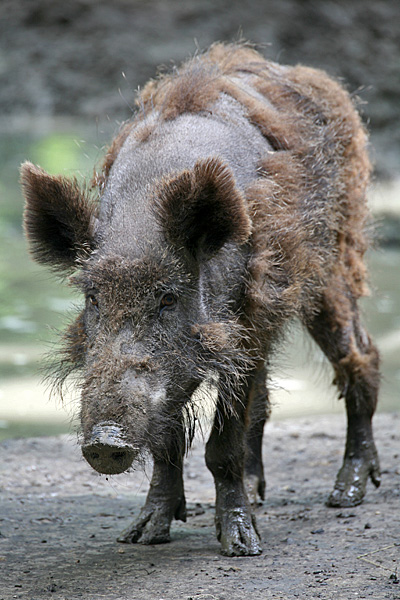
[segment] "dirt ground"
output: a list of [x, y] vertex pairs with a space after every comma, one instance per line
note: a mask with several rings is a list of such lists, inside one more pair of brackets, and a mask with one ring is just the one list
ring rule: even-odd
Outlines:
[[201, 600], [321, 598], [348, 600], [352, 598], [400, 599], [398, 563], [400, 551], [400, 471], [399, 464], [400, 414], [378, 414], [375, 420], [375, 434], [383, 472], [382, 485], [376, 492], [370, 484], [364, 505], [350, 509], [328, 509], [324, 504], [341, 461], [345, 429], [344, 417], [337, 415], [271, 422], [267, 427], [264, 450], [267, 480], [267, 499], [256, 511], [264, 552], [258, 557], [230, 558], [221, 556], [214, 531], [214, 491], [211, 477], [204, 464], [202, 443], [198, 441], [186, 461], [185, 483], [190, 515], [187, 523], [173, 522], [172, 543], [160, 546], [120, 545], [114, 539], [139, 510], [147, 489], [147, 476], [141, 471], [109, 478], [95, 474], [81, 457], [74, 435], [46, 438], [6, 440], [1, 444], [0, 499], [0, 600], [9, 600], [14, 598], [68, 600], [78, 599]]

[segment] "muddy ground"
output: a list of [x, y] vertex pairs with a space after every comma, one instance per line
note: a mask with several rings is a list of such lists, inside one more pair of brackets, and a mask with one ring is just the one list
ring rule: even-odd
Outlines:
[[257, 557], [229, 558], [221, 556], [214, 532], [214, 493], [212, 480], [204, 464], [202, 443], [198, 442], [186, 461], [185, 482], [190, 516], [187, 523], [173, 522], [171, 543], [159, 546], [121, 545], [115, 541], [116, 536], [138, 512], [146, 494], [147, 478], [142, 472], [108, 478], [95, 474], [83, 461], [73, 435], [59, 437], [4, 441], [0, 447], [2, 462], [0, 476], [0, 600], [10, 600], [16, 598], [66, 600], [80, 599], [201, 600], [321, 598], [348, 600], [352, 598], [400, 599], [399, 571], [400, 535], [400, 414], [381, 414], [376, 417], [375, 430], [383, 471], [382, 485], [376, 492], [370, 484], [364, 505], [350, 509], [332, 509], [323, 505], [340, 464], [344, 440], [344, 417], [332, 416], [271, 422], [267, 427], [264, 449], [268, 489], [266, 502], [255, 509], [263, 544], [263, 554]]

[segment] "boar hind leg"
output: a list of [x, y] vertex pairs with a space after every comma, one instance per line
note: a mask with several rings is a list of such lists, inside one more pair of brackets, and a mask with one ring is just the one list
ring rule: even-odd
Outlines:
[[[377, 488], [380, 484], [380, 473], [378, 456], [372, 433], [372, 417], [376, 409], [379, 380], [379, 354], [360, 322], [357, 304], [348, 289], [341, 285], [335, 287], [331, 297], [326, 295], [321, 313], [308, 324], [309, 331], [333, 365], [336, 374], [334, 382], [338, 387], [341, 397], [345, 398], [347, 417], [347, 436], [343, 464], [338, 474], [334, 488], [327, 502], [328, 506], [341, 507], [354, 506], [361, 503], [365, 494], [368, 479], [369, 477]], [[342, 286], [343, 294], [339, 292]]]
[[244, 477], [246, 491], [249, 499], [252, 504], [257, 504], [257, 495], [264, 501], [266, 484], [265, 482], [262, 458], [262, 442], [264, 425], [270, 414], [270, 407], [266, 385], [266, 369], [264, 364], [256, 374], [249, 389], [249, 395], [248, 400], [250, 408], [249, 415], [249, 424], [246, 436], [246, 456], [245, 460]]
[[118, 542], [127, 543], [157, 544], [170, 542], [170, 527], [172, 519], [186, 521], [186, 506], [183, 483], [183, 452], [184, 446], [183, 441], [180, 449], [174, 449], [166, 460], [155, 459], [150, 487], [145, 504], [141, 510], [137, 519], [127, 528], [121, 534], [118, 538]]
[[[221, 553], [228, 556], [255, 555], [262, 553], [255, 521], [246, 493], [243, 479], [245, 455], [245, 423], [244, 414], [236, 416], [229, 416], [217, 408], [217, 413], [214, 425], [206, 447], [206, 463], [214, 478], [216, 490], [216, 511], [215, 518], [217, 537], [221, 544]], [[244, 410], [239, 406], [239, 410]]]

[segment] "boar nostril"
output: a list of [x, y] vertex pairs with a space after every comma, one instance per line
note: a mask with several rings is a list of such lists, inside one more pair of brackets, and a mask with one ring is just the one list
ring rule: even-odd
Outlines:
[[121, 452], [113, 452], [111, 455], [111, 457], [114, 461], [118, 462], [123, 463], [126, 457], [126, 452]]
[[101, 444], [97, 444], [96, 446], [88, 445], [82, 447], [82, 452], [84, 457], [87, 461], [97, 472], [105, 474], [118, 474], [128, 470], [137, 454], [137, 450], [132, 447], [128, 447], [117, 449], [113, 446]]
[[138, 450], [126, 442], [119, 426], [113, 423], [102, 423], [93, 428], [91, 437], [88, 442], [82, 446], [82, 452], [84, 457], [87, 461], [97, 472], [107, 474], [116, 474], [124, 472], [130, 467], [138, 452]]

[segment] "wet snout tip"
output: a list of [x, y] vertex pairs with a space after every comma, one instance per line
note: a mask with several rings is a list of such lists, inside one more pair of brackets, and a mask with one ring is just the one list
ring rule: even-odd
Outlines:
[[94, 426], [90, 440], [82, 446], [82, 453], [84, 457], [93, 469], [102, 474], [117, 474], [122, 473], [128, 469], [132, 464], [138, 453], [138, 449], [123, 441], [122, 431], [121, 428], [113, 424], [104, 424]]
[[137, 450], [130, 447], [122, 447], [109, 446], [102, 444], [94, 444], [90, 445], [87, 445], [82, 448], [82, 452], [84, 457], [91, 466], [98, 472], [104, 474], [117, 474], [125, 472], [132, 465], [133, 461], [137, 454]]

